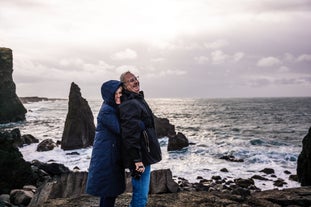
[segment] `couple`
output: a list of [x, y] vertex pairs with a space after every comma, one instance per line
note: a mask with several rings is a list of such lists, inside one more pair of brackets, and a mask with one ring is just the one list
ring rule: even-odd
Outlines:
[[153, 113], [144, 99], [143, 93], [140, 90], [140, 83], [136, 76], [129, 71], [121, 74], [120, 81], [112, 80], [103, 83], [101, 89], [102, 97], [104, 101], [99, 112], [97, 119], [97, 125], [89, 171], [86, 192], [92, 195], [100, 197], [100, 207], [113, 207], [117, 196], [123, 193], [125, 189], [125, 177], [124, 168], [129, 168], [132, 175], [132, 180], [133, 192], [130, 207], [145, 207], [147, 203], [150, 178], [150, 165], [160, 161], [161, 159], [161, 150], [155, 132]]

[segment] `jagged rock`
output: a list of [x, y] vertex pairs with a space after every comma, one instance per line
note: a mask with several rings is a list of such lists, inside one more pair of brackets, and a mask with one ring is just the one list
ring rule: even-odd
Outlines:
[[67, 115], [61, 143], [61, 148], [65, 150], [70, 150], [84, 148], [92, 145], [94, 140], [95, 133], [95, 129], [94, 118], [91, 110], [89, 106], [87, 101], [81, 96], [80, 88], [74, 83], [72, 83], [70, 88], [69, 101], [68, 113]]
[[37, 151], [41, 152], [42, 151], [48, 151], [52, 150], [56, 147], [56, 143], [51, 139], [46, 139], [44, 140], [38, 144], [37, 149]]
[[16, 87], [12, 77], [13, 69], [13, 58], [11, 49], [7, 48], [0, 47], [0, 124], [5, 123], [21, 121], [25, 120], [25, 115], [27, 111], [16, 94]]
[[175, 126], [169, 123], [169, 120], [166, 118], [159, 118], [155, 116], [154, 119], [155, 123], [155, 127], [156, 133], [158, 137], [158, 138], [167, 137], [174, 137], [176, 134], [175, 130]]
[[180, 132], [179, 132], [173, 137], [169, 137], [169, 139], [167, 149], [169, 151], [181, 150], [182, 148], [187, 147], [189, 146], [189, 142], [187, 138], [186, 139], [185, 135]]
[[[14, 132], [13, 134], [7, 131], [3, 132], [0, 132], [0, 190], [0, 194], [9, 193], [13, 189], [17, 189], [21, 188], [26, 184], [35, 184], [35, 176], [31, 168], [31, 164], [25, 161], [22, 155], [17, 147], [14, 143]], [[17, 132], [17, 130], [14, 131]]]
[[174, 181], [172, 177], [172, 173], [170, 169], [162, 169], [160, 170], [155, 170], [151, 172], [150, 187], [150, 191], [149, 189], [150, 194], [163, 193], [174, 193], [178, 191], [179, 189], [179, 188], [178, 184]]
[[297, 169], [297, 173], [298, 179], [301, 184], [301, 186], [310, 186], [311, 184], [311, 140], [311, 128], [310, 126], [308, 134], [303, 138], [302, 145], [302, 150], [298, 157]]
[[32, 207], [45, 206], [43, 203], [49, 199], [62, 198], [74, 198], [80, 196], [84, 193], [85, 193], [85, 189], [87, 178], [87, 172], [70, 172], [57, 177], [54, 177], [53, 181], [46, 182], [46, 183], [39, 187], [34, 197], [31, 201], [28, 207]]

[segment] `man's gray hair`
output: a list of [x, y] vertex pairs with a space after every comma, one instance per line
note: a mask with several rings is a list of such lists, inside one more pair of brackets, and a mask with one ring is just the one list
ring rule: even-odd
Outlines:
[[120, 81], [123, 83], [125, 83], [125, 76], [128, 74], [134, 74], [129, 71], [125, 71], [127, 72], [122, 73], [120, 77]]

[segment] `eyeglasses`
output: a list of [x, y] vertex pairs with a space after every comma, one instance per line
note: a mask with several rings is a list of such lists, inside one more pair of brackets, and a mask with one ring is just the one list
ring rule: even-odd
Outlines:
[[135, 76], [125, 82], [126, 83], [132, 83], [136, 81], [139, 81], [139, 76]]

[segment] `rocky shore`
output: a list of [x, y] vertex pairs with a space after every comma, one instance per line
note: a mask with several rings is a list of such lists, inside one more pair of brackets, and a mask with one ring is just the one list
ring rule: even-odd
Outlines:
[[[147, 207], [207, 207], [205, 206], [214, 207], [287, 207], [304, 206], [306, 207], [311, 206], [311, 186], [308, 187], [304, 187], [279, 190], [278, 189], [252, 193], [251, 195], [245, 197], [238, 195], [230, 194], [218, 191], [209, 192], [205, 191], [194, 191], [160, 194], [150, 194]], [[65, 198], [51, 199], [45, 202], [43, 206], [48, 207], [94, 207], [99, 205], [99, 199], [95, 197], [87, 195], [82, 195], [76, 198]], [[116, 207], [127, 207], [131, 198], [131, 193], [125, 193], [118, 197], [116, 203]]]

